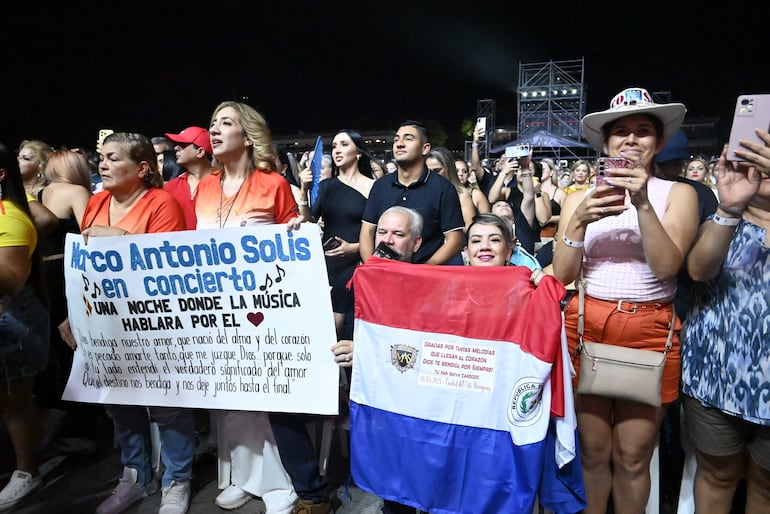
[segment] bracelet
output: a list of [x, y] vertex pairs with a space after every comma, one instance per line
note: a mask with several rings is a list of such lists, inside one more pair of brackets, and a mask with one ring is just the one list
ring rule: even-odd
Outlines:
[[301, 201], [297, 203], [299, 204], [297, 205], [307, 207], [309, 205], [307, 201]]
[[734, 217], [721, 217], [715, 213], [709, 217], [710, 220], [717, 224], [724, 226], [733, 227], [737, 226], [740, 222], [741, 218], [737, 217], [733, 218]]
[[474, 142], [471, 146], [473, 147], [471, 148], [478, 148], [479, 146], [479, 144]]
[[740, 211], [734, 209], [730, 209], [723, 207], [721, 203], [717, 205], [719, 210], [720, 209], [724, 212], [732, 217], [737, 218], [741, 217], [742, 215], [745, 211], [745, 209]]
[[568, 246], [574, 248], [583, 248], [584, 246], [584, 241], [580, 241], [578, 242], [570, 240], [565, 234], [562, 238], [563, 242]]

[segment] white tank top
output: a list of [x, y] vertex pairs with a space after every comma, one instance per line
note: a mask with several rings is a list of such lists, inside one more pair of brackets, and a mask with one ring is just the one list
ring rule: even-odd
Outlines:
[[[627, 195], [626, 200], [629, 209], [619, 215], [607, 217], [589, 224], [586, 231], [583, 266], [583, 273], [586, 283], [586, 293], [593, 297], [605, 300], [626, 300], [636, 302], [644, 302], [673, 299], [676, 289], [676, 277], [663, 281], [655, 277], [645, 260], [636, 208], [631, 204]], [[648, 197], [652, 207], [659, 219], [664, 216], [667, 199], [674, 182], [651, 177], [647, 185]]]

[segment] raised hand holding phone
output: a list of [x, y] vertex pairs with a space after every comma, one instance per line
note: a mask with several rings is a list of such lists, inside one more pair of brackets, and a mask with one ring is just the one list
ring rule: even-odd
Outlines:
[[[622, 206], [625, 202], [625, 188], [616, 184], [617, 179], [613, 179], [613, 170], [622, 169], [628, 169], [632, 166], [631, 162], [623, 158], [615, 158], [603, 157], [598, 159], [597, 164], [596, 191], [594, 198], [603, 198], [609, 196], [617, 196], [621, 197], [605, 205], [610, 206]], [[611, 188], [605, 191], [597, 191], [602, 185]]]
[[748, 163], [746, 152], [750, 151], [739, 141], [745, 141], [764, 146], [765, 142], [758, 136], [757, 129], [765, 131], [770, 130], [770, 94], [762, 94], [752, 95], [746, 94], [738, 97], [733, 118], [728, 147], [728, 159], [735, 162]]
[[512, 159], [518, 162], [519, 167], [523, 170], [528, 170], [529, 166], [531, 151], [530, 145], [526, 144], [519, 144], [506, 147], [505, 152], [506, 159], [509, 161]]
[[482, 134], [486, 132], [486, 117], [478, 117], [477, 120], [475, 128], [476, 131], [480, 131]]

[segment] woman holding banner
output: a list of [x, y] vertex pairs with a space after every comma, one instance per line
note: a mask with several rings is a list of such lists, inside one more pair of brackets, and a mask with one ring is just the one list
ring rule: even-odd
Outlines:
[[[235, 102], [222, 102], [214, 111], [209, 128], [214, 158], [222, 165], [199, 183], [196, 203], [197, 229], [215, 229], [251, 225], [286, 224], [289, 231], [299, 227], [301, 218], [288, 181], [275, 170], [276, 153], [266, 121], [256, 110], [246, 104]], [[261, 497], [269, 514], [290, 514], [298, 498], [281, 460], [268, 416], [262, 412], [240, 411], [217, 411], [218, 455], [219, 488], [223, 490], [214, 501], [218, 506], [227, 510], [237, 509], [256, 496]]]
[[[86, 241], [91, 237], [115, 236], [185, 230], [185, 220], [181, 208], [174, 198], [163, 189], [163, 178], [157, 167], [157, 160], [152, 143], [143, 135], [132, 133], [113, 133], [105, 138], [100, 151], [101, 155], [99, 168], [104, 190], [92, 196], [86, 207], [81, 225], [81, 233]], [[161, 512], [186, 512], [190, 499], [190, 481], [195, 445], [194, 422], [191, 410], [181, 408], [110, 405], [106, 409], [114, 424], [124, 469], [122, 478], [110, 496], [97, 507], [97, 514], [116, 514], [124, 511], [135, 502], [157, 491], [151, 458], [150, 420], [158, 424], [162, 448], [162, 459], [165, 469], [161, 481], [162, 491]], [[74, 350], [77, 345], [67, 320], [60, 327], [62, 337]]]

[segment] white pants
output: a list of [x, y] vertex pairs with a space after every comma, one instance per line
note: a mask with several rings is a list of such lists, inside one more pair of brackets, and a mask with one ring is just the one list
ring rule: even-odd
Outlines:
[[282, 512], [299, 500], [290, 478], [283, 466], [267, 414], [262, 412], [234, 411], [217, 411], [219, 489], [225, 489], [232, 484], [251, 494], [262, 498], [268, 512]]

